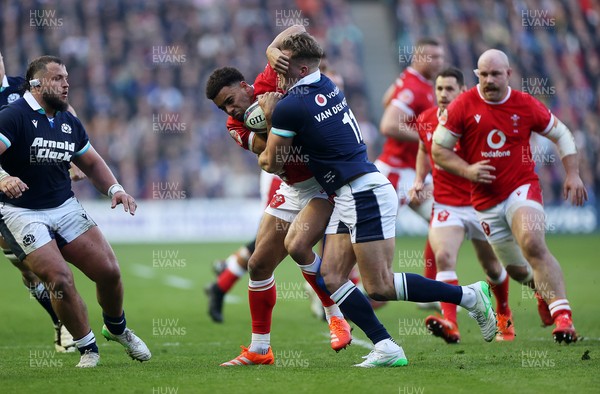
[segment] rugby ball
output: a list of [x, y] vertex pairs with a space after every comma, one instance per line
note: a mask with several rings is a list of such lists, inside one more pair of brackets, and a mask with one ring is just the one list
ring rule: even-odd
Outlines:
[[267, 127], [265, 115], [263, 110], [258, 103], [258, 101], [256, 101], [248, 107], [244, 114], [244, 123], [247, 128], [256, 133], [263, 133], [267, 132]]

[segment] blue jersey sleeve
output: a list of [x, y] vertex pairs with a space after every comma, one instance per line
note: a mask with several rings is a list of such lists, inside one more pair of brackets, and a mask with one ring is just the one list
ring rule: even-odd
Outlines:
[[303, 104], [300, 100], [295, 100], [293, 96], [285, 96], [282, 100], [278, 102], [273, 112], [271, 133], [283, 137], [292, 138], [301, 130], [304, 123], [303, 117], [302, 115], [304, 111]]

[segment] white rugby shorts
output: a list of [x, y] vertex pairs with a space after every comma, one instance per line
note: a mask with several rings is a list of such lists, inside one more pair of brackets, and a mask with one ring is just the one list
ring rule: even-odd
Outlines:
[[329, 199], [329, 197], [314, 177], [304, 181], [296, 183], [292, 185], [282, 182], [279, 188], [276, 192], [265, 210], [266, 213], [290, 223], [292, 223], [300, 211], [314, 198]]
[[541, 190], [538, 184], [526, 184], [517, 188], [510, 194], [508, 198], [497, 205], [489, 209], [481, 211], [476, 211], [481, 225], [489, 243], [494, 244], [510, 241], [514, 241], [511, 228], [513, 216], [518, 208], [526, 206], [531, 207], [539, 211], [541, 215], [545, 215], [543, 206], [541, 202], [542, 200]]
[[476, 210], [471, 206], [455, 206], [440, 204], [434, 201], [431, 222], [430, 221], [431, 228], [438, 228], [452, 226], [460, 227], [464, 229], [466, 239], [472, 239], [485, 241], [486, 237], [479, 222]]
[[22, 261], [26, 256], [54, 239], [60, 248], [69, 243], [88, 230], [96, 225], [75, 197], [71, 197], [58, 207], [40, 210], [17, 207], [7, 203], [0, 204], [0, 230], [4, 238], [10, 246], [14, 254]]

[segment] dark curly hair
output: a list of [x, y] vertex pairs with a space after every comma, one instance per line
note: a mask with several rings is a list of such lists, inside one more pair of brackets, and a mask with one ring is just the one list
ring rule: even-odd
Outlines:
[[209, 77], [207, 81], [206, 90], [206, 97], [211, 100], [215, 100], [214, 99], [224, 87], [237, 83], [244, 81], [245, 79], [242, 73], [237, 69], [233, 67], [223, 67], [213, 71]]

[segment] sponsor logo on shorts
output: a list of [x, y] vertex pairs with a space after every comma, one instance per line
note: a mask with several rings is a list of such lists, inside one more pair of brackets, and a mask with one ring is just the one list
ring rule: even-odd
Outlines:
[[486, 236], [490, 236], [490, 232], [491, 233], [489, 224], [485, 222], [481, 222], [481, 225], [484, 232]]
[[29, 246], [34, 243], [35, 243], [36, 240], [33, 234], [28, 234], [23, 237], [23, 245], [25, 246]]
[[272, 199], [270, 203], [270, 207], [273, 208], [277, 208], [283, 204], [285, 203], [285, 198], [284, 196], [279, 194], [275, 194]]
[[447, 221], [447, 220], [450, 215], [450, 213], [446, 210], [444, 210], [438, 213], [438, 218], [437, 218], [439, 222], [443, 222]]

